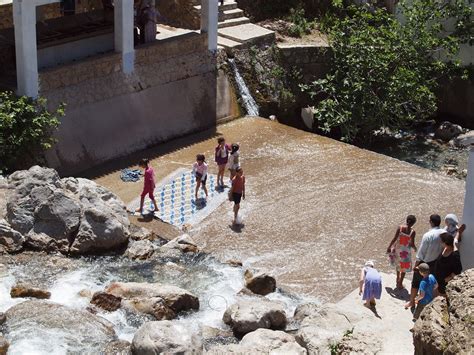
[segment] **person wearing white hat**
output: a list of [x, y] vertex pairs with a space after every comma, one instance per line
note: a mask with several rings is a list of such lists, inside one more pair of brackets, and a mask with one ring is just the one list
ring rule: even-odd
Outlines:
[[380, 273], [375, 269], [373, 260], [368, 260], [365, 264], [361, 271], [359, 285], [359, 295], [362, 295], [362, 300], [365, 301], [364, 305], [369, 308], [376, 305], [376, 299], [381, 299], [382, 287], [382, 279]]

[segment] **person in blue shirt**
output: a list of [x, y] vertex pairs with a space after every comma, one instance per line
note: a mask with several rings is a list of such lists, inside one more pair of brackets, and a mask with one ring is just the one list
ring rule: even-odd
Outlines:
[[423, 278], [419, 285], [418, 295], [415, 300], [417, 304], [413, 317], [415, 322], [418, 319], [423, 309], [433, 300], [435, 296], [435, 292], [438, 287], [437, 281], [434, 275], [430, 274], [430, 266], [426, 263], [421, 263], [418, 267], [419, 272]]

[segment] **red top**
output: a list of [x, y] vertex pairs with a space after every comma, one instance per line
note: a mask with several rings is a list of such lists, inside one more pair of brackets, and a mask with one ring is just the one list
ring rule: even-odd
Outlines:
[[235, 176], [232, 181], [232, 192], [242, 194], [244, 190], [245, 184], [245, 176], [239, 177], [240, 176]]
[[151, 190], [155, 188], [155, 181], [154, 170], [150, 166], [145, 169], [144, 180], [144, 189]]

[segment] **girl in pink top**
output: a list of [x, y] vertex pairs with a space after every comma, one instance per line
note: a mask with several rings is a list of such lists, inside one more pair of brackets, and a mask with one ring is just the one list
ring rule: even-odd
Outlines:
[[140, 167], [144, 169], [144, 186], [143, 190], [141, 194], [140, 208], [136, 211], [143, 215], [143, 208], [145, 196], [148, 194], [154, 206], [154, 212], [158, 211], [157, 203], [154, 197], [155, 181], [154, 171], [149, 163], [149, 159], [142, 159], [139, 164], [139, 168]]
[[193, 172], [196, 178], [196, 183], [197, 181], [195, 192], [195, 201], [197, 201], [198, 197], [198, 192], [202, 184], [202, 189], [204, 190], [206, 197], [207, 200], [208, 196], [208, 192], [206, 186], [208, 167], [208, 166], [205, 161], [205, 156], [202, 154], [198, 154], [196, 157], [196, 161], [193, 165]]

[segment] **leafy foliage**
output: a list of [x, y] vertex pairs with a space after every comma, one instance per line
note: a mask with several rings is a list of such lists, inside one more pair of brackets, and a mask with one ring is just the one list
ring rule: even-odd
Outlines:
[[38, 162], [41, 158], [41, 152], [50, 148], [55, 141], [52, 137], [52, 131], [58, 127], [60, 123], [59, 118], [64, 115], [64, 108], [62, 104], [55, 112], [48, 112], [46, 105], [46, 99], [40, 98], [35, 100], [24, 96], [19, 98], [11, 92], [0, 92], [0, 170], [7, 172], [17, 167], [21, 167]]
[[402, 17], [400, 21], [383, 9], [377, 9], [366, 7], [349, 7], [345, 9], [345, 17], [332, 19], [329, 33], [333, 52], [332, 71], [323, 79], [301, 87], [314, 98], [322, 99], [316, 108], [316, 118], [321, 129], [326, 132], [338, 130], [343, 140], [352, 141], [357, 138], [369, 139], [373, 131], [383, 127], [395, 129], [408, 125], [416, 119], [425, 119], [433, 115], [437, 108], [435, 92], [438, 87], [440, 78], [450, 76], [459, 71], [461, 65], [457, 59], [460, 43], [472, 41], [472, 10], [465, 0], [410, 0], [400, 4]]
[[309, 21], [305, 16], [305, 11], [303, 8], [299, 8], [295, 9], [293, 7], [290, 11], [289, 21], [292, 23], [288, 30], [288, 34], [293, 37], [301, 38], [303, 35], [311, 33], [311, 29], [315, 28], [316, 23], [313, 21]]

